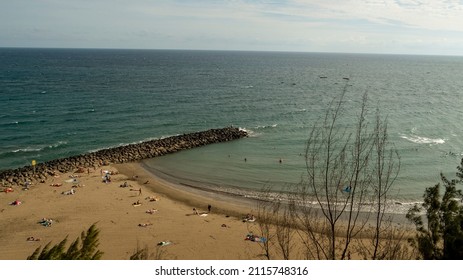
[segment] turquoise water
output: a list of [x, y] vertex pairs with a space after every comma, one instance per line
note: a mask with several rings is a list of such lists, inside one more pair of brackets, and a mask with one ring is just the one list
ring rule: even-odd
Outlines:
[[452, 177], [463, 153], [463, 113], [462, 88], [463, 57], [369, 55], [304, 53], [134, 50], [12, 49], [0, 49], [0, 170], [28, 165], [33, 158], [39, 162], [115, 146], [184, 133], [233, 125], [248, 130], [250, 137], [239, 141], [208, 146], [146, 161], [147, 166], [157, 174], [181, 182], [209, 187], [236, 189], [260, 189], [266, 186], [283, 189], [299, 181], [304, 174], [305, 167], [303, 154], [310, 127], [322, 115], [329, 101], [340, 94], [347, 81], [348, 87], [342, 124], [349, 128], [357, 115], [362, 94], [368, 92], [372, 122], [376, 107], [388, 118], [390, 138], [401, 155], [401, 171], [395, 186], [401, 200], [419, 200], [425, 188], [438, 182], [441, 170]]

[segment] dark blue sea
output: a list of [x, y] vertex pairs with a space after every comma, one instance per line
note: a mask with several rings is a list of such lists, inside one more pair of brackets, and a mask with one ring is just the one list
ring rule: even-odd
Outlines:
[[374, 122], [376, 107], [388, 121], [389, 137], [399, 152], [401, 160], [401, 171], [394, 187], [401, 202], [412, 202], [421, 199], [424, 189], [437, 183], [441, 170], [452, 179], [463, 153], [463, 57], [309, 53], [193, 51], [144, 50], [56, 49], [18, 49], [2, 48], [0, 54], [0, 170], [30, 165], [32, 160], [40, 162], [116, 146], [185, 133], [233, 125], [249, 131], [250, 137], [242, 140], [199, 148], [145, 161], [153, 173], [175, 181], [228, 190], [252, 191], [267, 186], [283, 189], [300, 181], [305, 172], [304, 151], [310, 128], [323, 115], [329, 102], [341, 93], [346, 84], [345, 112], [339, 122], [347, 127], [351, 126], [358, 115], [362, 95], [367, 91], [369, 99], [370, 122]]

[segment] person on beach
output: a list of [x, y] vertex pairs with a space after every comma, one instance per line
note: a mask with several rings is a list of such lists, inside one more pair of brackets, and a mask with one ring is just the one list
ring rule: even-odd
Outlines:
[[212, 206], [209, 204], [208, 207], [208, 213], [212, 212], [211, 211]]
[[15, 191], [10, 187], [6, 188], [5, 187], [4, 192], [7, 193]]
[[254, 222], [256, 220], [254, 215], [253, 215], [249, 213], [245, 216], [247, 217], [244, 217], [243, 222]]
[[146, 227], [152, 225], [152, 223], [141, 223], [137, 226], [144, 227]]
[[40, 238], [36, 238], [31, 236], [32, 237], [29, 237], [25, 240], [30, 241], [40, 241], [41, 239]]
[[199, 215], [199, 214], [196, 208], [193, 208], [193, 214], [198, 215]]
[[48, 218], [42, 218], [38, 223], [42, 225], [47, 227], [51, 227], [53, 223], [53, 220]]
[[142, 190], [140, 186], [139, 191], [139, 196], [143, 195], [142, 194]]
[[149, 214], [153, 214], [157, 212], [159, 210], [155, 209], [151, 209], [144, 211]]
[[17, 206], [22, 204], [22, 202], [17, 199], [16, 200], [10, 203], [10, 205]]

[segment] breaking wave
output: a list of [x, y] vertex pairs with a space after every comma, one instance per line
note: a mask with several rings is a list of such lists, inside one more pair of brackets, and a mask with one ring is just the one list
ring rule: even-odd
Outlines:
[[446, 140], [447, 139], [437, 138], [431, 138], [414, 135], [401, 135], [400, 137], [414, 143], [419, 144], [429, 144], [433, 145], [438, 144], [444, 144]]

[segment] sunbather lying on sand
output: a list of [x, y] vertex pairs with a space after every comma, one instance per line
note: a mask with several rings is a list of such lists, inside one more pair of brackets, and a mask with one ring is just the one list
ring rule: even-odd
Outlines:
[[159, 246], [166, 246], [172, 244], [172, 242], [168, 241], [162, 241], [157, 244]]
[[151, 223], [141, 223], [137, 226], [144, 227], [150, 226], [153, 224]]
[[55, 187], [59, 187], [63, 185], [60, 183], [54, 183], [49, 186]]
[[243, 222], [255, 222], [256, 220], [255, 216], [251, 214], [247, 214], [246, 217], [243, 218]]
[[135, 207], [135, 206], [139, 206], [142, 205], [139, 200], [138, 201], [133, 203], [132, 205]]
[[48, 218], [42, 218], [38, 223], [44, 226], [50, 227], [53, 223], [53, 220]]
[[29, 237], [25, 240], [30, 241], [40, 241], [41, 239], [40, 238], [36, 238], [31, 236], [32, 237]]
[[17, 206], [22, 204], [22, 202], [17, 199], [16, 200], [10, 203], [10, 205]]
[[150, 197], [146, 197], [145, 200], [149, 200], [150, 202], [154, 202], [160, 200], [158, 198], [153, 196], [148, 196]]
[[260, 242], [264, 243], [268, 240], [266, 238], [257, 236], [252, 233], [248, 233], [246, 236], [245, 240], [247, 240], [255, 242]]
[[147, 212], [145, 213], [153, 214], [157, 212], [159, 210], [155, 209], [150, 209], [145, 211]]
[[71, 195], [75, 194], [76, 190], [75, 192], [75, 189], [70, 189], [72, 190], [64, 191], [61, 193], [64, 195]]

